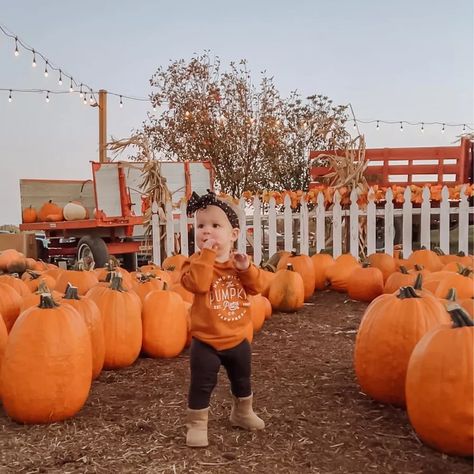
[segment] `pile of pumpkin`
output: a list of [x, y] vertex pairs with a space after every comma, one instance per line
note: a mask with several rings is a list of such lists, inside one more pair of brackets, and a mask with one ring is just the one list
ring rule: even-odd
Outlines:
[[297, 311], [315, 290], [330, 289], [347, 293], [351, 299], [370, 302], [361, 321], [357, 334], [354, 353], [354, 366], [358, 382], [365, 393], [380, 402], [406, 407], [411, 424], [421, 439], [427, 444], [443, 452], [454, 455], [469, 456], [474, 455], [474, 329], [473, 325], [474, 305], [473, 256], [448, 255], [425, 249], [414, 251], [406, 260], [397, 251], [395, 257], [382, 253], [371, 254], [362, 265], [350, 253], [335, 258], [322, 252], [311, 257], [287, 252], [279, 252], [262, 266], [277, 272], [267, 276], [269, 281], [269, 300], [274, 308], [285, 311]]
[[49, 200], [43, 204], [38, 210], [30, 205], [22, 210], [22, 222], [26, 223], [45, 222], [70, 221], [80, 220], [89, 218], [89, 212], [80, 201], [70, 201], [62, 207], [51, 200]]
[[[89, 394], [92, 381], [105, 369], [118, 369], [132, 365], [142, 352], [151, 357], [176, 357], [190, 342], [190, 308], [193, 295], [180, 285], [180, 270], [187, 257], [180, 255], [170, 256], [163, 262], [163, 266], [147, 265], [138, 272], [129, 272], [117, 265], [117, 261], [111, 258], [106, 268], [92, 268], [80, 261], [74, 269], [67, 270], [25, 257], [15, 250], [0, 251], [0, 308], [0, 399], [7, 414], [20, 423], [48, 423], [72, 417], [82, 408]], [[250, 298], [252, 320], [248, 327], [248, 337], [250, 341], [272, 312], [268, 300], [259, 295]]]

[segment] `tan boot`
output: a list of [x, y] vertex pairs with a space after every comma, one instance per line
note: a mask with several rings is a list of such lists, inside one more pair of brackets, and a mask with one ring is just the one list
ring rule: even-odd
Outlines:
[[251, 431], [265, 429], [265, 422], [255, 414], [252, 407], [253, 399], [253, 393], [250, 396], [241, 398], [236, 397], [232, 394], [233, 403], [230, 417], [230, 421], [233, 426], [237, 426]]
[[190, 447], [204, 447], [208, 446], [208, 437], [207, 433], [209, 408], [197, 410], [189, 409], [188, 407], [187, 411], [186, 424], [187, 430], [186, 441], [186, 445]]

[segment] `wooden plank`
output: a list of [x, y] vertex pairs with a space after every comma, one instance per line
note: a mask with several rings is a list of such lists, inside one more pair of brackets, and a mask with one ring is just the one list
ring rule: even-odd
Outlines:
[[402, 238], [403, 252], [405, 258], [408, 258], [412, 251], [412, 211], [411, 194], [411, 190], [408, 186], [404, 192], [403, 215], [403, 234]]
[[161, 255], [160, 242], [161, 238], [160, 233], [159, 213], [158, 215], [159, 206], [155, 200], [152, 204], [152, 213], [151, 217], [152, 223], [152, 243], [153, 251], [152, 249], [153, 255], [153, 264], [160, 266], [161, 264]]
[[166, 253], [168, 257], [173, 254], [175, 250], [174, 241], [174, 225], [172, 207], [172, 201], [167, 201], [165, 205], [166, 221]]
[[384, 222], [384, 247], [385, 253], [388, 253], [389, 255], [393, 255], [395, 230], [394, 225], [394, 214], [393, 193], [391, 189], [388, 189], [386, 193], [386, 202], [384, 210], [385, 211]]
[[350, 197], [351, 202], [349, 211], [350, 217], [350, 252], [357, 260], [359, 257], [359, 208], [357, 203], [358, 195], [357, 191], [354, 187], [351, 192]]
[[339, 191], [335, 191], [333, 200], [334, 204], [333, 209], [333, 257], [336, 258], [342, 254], [342, 224], [341, 207], [340, 203], [341, 197]]
[[245, 202], [244, 198], [241, 196], [238, 206], [240, 210], [239, 215], [239, 225], [240, 227], [238, 240], [237, 245], [237, 249], [239, 253], [246, 253], [246, 242], [247, 244], [246, 238], [247, 234], [246, 225]]
[[188, 235], [188, 227], [186, 210], [187, 204], [185, 200], [182, 200], [180, 204], [179, 228], [180, 238], [180, 253], [186, 256], [189, 256]]
[[253, 260], [256, 266], [260, 265], [262, 258], [262, 229], [261, 220], [262, 206], [258, 195], [255, 195], [253, 202], [254, 211], [253, 214]]
[[276, 217], [276, 205], [275, 198], [272, 196], [269, 201], [268, 225], [269, 245], [269, 257], [276, 253], [277, 249], [277, 240]]
[[376, 206], [374, 201], [375, 195], [374, 191], [371, 186], [368, 192], [367, 217], [367, 255], [371, 255], [371, 254], [376, 252]]
[[468, 252], [469, 222], [469, 206], [468, 197], [465, 195], [466, 185], [463, 185], [460, 192], [459, 213], [458, 241], [458, 251], [463, 251], [467, 256]]
[[450, 252], [449, 238], [450, 236], [450, 214], [449, 195], [449, 191], [447, 186], [443, 186], [441, 193], [440, 214], [440, 248], [444, 253], [449, 254]]
[[291, 204], [291, 200], [288, 194], [284, 197], [284, 250], [289, 251], [293, 251], [293, 220]]
[[431, 216], [431, 210], [430, 193], [429, 189], [426, 185], [423, 189], [422, 194], [423, 201], [421, 205], [421, 245], [429, 249], [431, 245], [430, 226]]
[[299, 252], [302, 254], [309, 255], [309, 235], [308, 212], [308, 207], [306, 201], [304, 197], [302, 197], [300, 203], [301, 207], [300, 208], [300, 245]]
[[316, 252], [319, 253], [323, 249], [325, 249], [325, 206], [323, 193], [319, 193], [317, 197], [316, 216]]

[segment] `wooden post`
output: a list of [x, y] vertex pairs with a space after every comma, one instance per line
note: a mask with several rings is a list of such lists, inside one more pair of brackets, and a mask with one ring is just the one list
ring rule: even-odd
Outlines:
[[107, 91], [102, 89], [99, 92], [99, 162], [104, 163], [108, 161], [107, 154]]

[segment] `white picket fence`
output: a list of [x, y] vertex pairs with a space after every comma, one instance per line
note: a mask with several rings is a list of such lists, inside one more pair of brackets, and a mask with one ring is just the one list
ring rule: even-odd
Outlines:
[[[290, 196], [285, 196], [283, 212], [279, 212], [273, 197], [268, 204], [262, 203], [258, 197], [254, 198], [252, 206], [248, 206], [242, 197], [239, 204], [243, 212], [240, 221], [240, 233], [237, 245], [238, 251], [249, 253], [258, 266], [265, 255], [271, 255], [281, 248], [290, 251], [295, 248], [302, 253], [311, 255], [325, 248], [327, 236], [332, 236], [332, 253], [335, 258], [346, 251], [357, 257], [360, 251], [359, 246], [360, 219], [366, 216], [366, 245], [363, 252], [368, 255], [382, 249], [376, 247], [376, 238], [377, 226], [383, 226], [383, 251], [393, 255], [395, 231], [395, 216], [402, 216], [402, 242], [403, 254], [407, 256], [412, 252], [413, 238], [413, 216], [421, 215], [420, 222], [421, 233], [420, 244], [429, 249], [431, 245], [431, 216], [439, 214], [439, 246], [445, 253], [449, 253], [451, 248], [450, 215], [458, 214], [457, 246], [456, 250], [468, 253], [469, 237], [474, 231], [469, 225], [469, 215], [474, 215], [474, 207], [470, 207], [464, 186], [461, 191], [461, 200], [450, 203], [448, 187], [443, 187], [441, 195], [442, 199], [438, 207], [432, 207], [430, 200], [430, 192], [428, 186], [423, 189], [423, 203], [418, 207], [414, 207], [411, 201], [411, 189], [406, 187], [402, 208], [395, 208], [392, 201], [393, 195], [390, 189], [386, 192], [386, 202], [383, 207], [377, 206], [373, 199], [373, 190], [369, 189], [368, 202], [366, 208], [360, 208], [357, 203], [357, 194], [354, 189], [350, 195], [351, 203], [348, 209], [343, 209], [340, 203], [341, 197], [337, 190], [334, 195], [333, 206], [328, 212], [325, 207], [323, 194], [319, 193], [317, 203], [310, 212], [306, 201], [302, 198], [299, 212], [292, 212]], [[178, 250], [185, 255], [189, 254], [188, 239], [179, 237], [188, 235], [188, 224], [194, 224], [194, 218], [186, 218], [186, 203], [182, 202], [178, 212], [172, 208], [172, 204], [167, 202], [165, 215], [161, 220], [161, 224], [166, 226], [165, 251], [168, 256]], [[153, 203], [152, 209], [153, 249], [153, 262], [157, 265], [161, 264], [162, 258], [160, 247], [160, 221], [157, 203]], [[277, 220], [283, 220], [283, 226], [277, 226]], [[283, 233], [277, 234], [277, 228], [284, 228]], [[250, 227], [254, 232], [249, 234]]]

